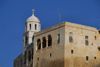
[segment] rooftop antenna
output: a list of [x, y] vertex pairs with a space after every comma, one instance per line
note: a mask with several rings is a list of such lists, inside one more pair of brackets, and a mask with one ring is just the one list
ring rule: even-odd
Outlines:
[[59, 17], [59, 25], [61, 20], [61, 15], [59, 11], [59, 7], [58, 9], [58, 13]]

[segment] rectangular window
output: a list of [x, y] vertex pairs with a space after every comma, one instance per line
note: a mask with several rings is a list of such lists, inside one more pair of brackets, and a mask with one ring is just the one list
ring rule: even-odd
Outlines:
[[31, 23], [30, 25], [30, 31], [31, 29]]
[[37, 61], [39, 61], [39, 58], [37, 58]]
[[69, 35], [69, 42], [73, 42], [73, 33], [70, 32]]
[[86, 58], [87, 62], [89, 59], [87, 55]]
[[58, 34], [57, 39], [57, 43], [60, 43], [60, 34]]
[[73, 50], [71, 50], [72, 55], [73, 54]]
[[52, 57], [52, 54], [50, 52], [50, 57]]
[[93, 58], [96, 59], [96, 57]]
[[37, 24], [35, 24], [35, 30], [37, 30]]
[[88, 45], [89, 41], [88, 43], [88, 36], [85, 36], [85, 45]]
[[97, 39], [95, 35], [95, 41]]

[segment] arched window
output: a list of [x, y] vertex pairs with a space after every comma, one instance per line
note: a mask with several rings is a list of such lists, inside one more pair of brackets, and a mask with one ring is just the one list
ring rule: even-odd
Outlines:
[[69, 42], [73, 42], [73, 33], [71, 31], [69, 34]]
[[41, 49], [41, 40], [39, 38], [37, 41], [37, 50]]
[[51, 35], [48, 35], [48, 46], [51, 46], [52, 42], [52, 39]]
[[25, 36], [25, 45], [29, 44], [28, 43], [28, 38], [29, 37]]
[[37, 30], [37, 24], [35, 24], [35, 30]]
[[31, 23], [30, 25], [30, 31], [31, 29]]
[[28, 61], [32, 60], [31, 59], [31, 51], [29, 51], [28, 54]]
[[46, 46], [46, 38], [44, 37], [42, 38], [43, 42], [43, 48], [47, 47]]
[[60, 41], [60, 34], [58, 34], [57, 37], [57, 42], [59, 45]]

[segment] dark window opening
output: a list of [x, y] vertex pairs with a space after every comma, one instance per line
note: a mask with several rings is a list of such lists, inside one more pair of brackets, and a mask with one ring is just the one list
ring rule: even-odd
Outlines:
[[52, 42], [52, 38], [50, 34], [48, 37], [48, 46], [51, 46]]
[[57, 39], [57, 43], [60, 43], [60, 34], [58, 34]]
[[87, 55], [86, 58], [87, 62], [89, 59]]
[[69, 35], [69, 42], [73, 42], [73, 33], [70, 32]]
[[33, 58], [33, 47], [32, 49], [32, 60]]
[[93, 58], [96, 59], [96, 57]]
[[85, 40], [85, 45], [88, 45], [88, 40]]
[[37, 41], [37, 50], [41, 49], [41, 40], [39, 38]]
[[52, 57], [52, 54], [50, 52], [50, 57]]
[[29, 44], [28, 43], [28, 38], [29, 37], [25, 36], [25, 45]]
[[31, 29], [31, 23], [30, 25], [30, 31]]
[[39, 61], [39, 58], [37, 58], [37, 61]]
[[88, 36], [85, 36], [85, 39], [88, 39]]
[[96, 37], [95, 35], [95, 39], [96, 41]]
[[73, 50], [71, 50], [72, 55], [73, 54]]
[[46, 39], [47, 38], [43, 37], [43, 48], [47, 47], [46, 46]]
[[89, 44], [88, 37], [89, 36], [85, 36], [85, 45], [88, 45]]
[[37, 29], [37, 25], [35, 23], [35, 31]]
[[29, 51], [28, 54], [28, 61], [32, 60], [31, 59], [31, 51]]
[[69, 42], [73, 42], [72, 36], [69, 36]]
[[32, 38], [32, 41], [34, 41], [34, 35]]

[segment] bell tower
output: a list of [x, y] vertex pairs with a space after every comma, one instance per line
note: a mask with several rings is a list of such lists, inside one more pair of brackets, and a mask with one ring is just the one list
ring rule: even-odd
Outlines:
[[[34, 34], [35, 32], [39, 32], [41, 29], [41, 25], [39, 19], [34, 15], [34, 11], [35, 11], [33, 8], [32, 12], [32, 16], [28, 18], [25, 24], [25, 33], [23, 35], [23, 57], [26, 53], [27, 47], [33, 43], [34, 45]], [[25, 56], [23, 60], [24, 62], [22, 63], [26, 63], [26, 61]]]
[[25, 32], [29, 31], [33, 31], [36, 32], [40, 31], [40, 22], [38, 18], [34, 15], [34, 11], [35, 11], [33, 8], [32, 12], [32, 16], [28, 18], [25, 24]]

